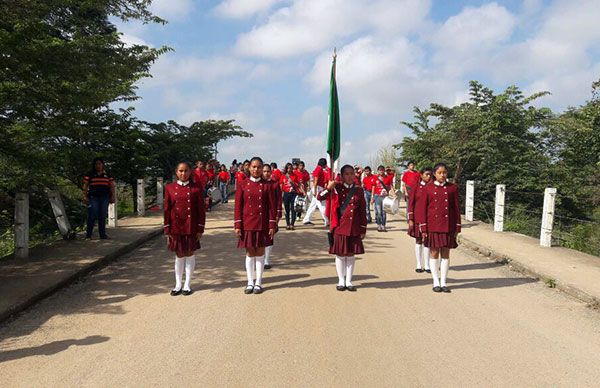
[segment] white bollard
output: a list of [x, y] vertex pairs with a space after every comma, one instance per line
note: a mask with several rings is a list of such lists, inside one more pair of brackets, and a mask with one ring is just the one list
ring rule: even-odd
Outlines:
[[63, 238], [67, 238], [72, 232], [71, 226], [68, 218], [66, 212], [65, 207], [59, 192], [54, 190], [47, 190], [47, 195], [57, 223], [60, 232]]
[[15, 258], [28, 258], [29, 254], [29, 193], [20, 192], [16, 194], [15, 203], [15, 224], [14, 228], [15, 238]]
[[543, 208], [542, 221], [540, 235], [540, 245], [544, 247], [551, 247], [552, 241], [552, 233], [554, 216], [555, 206], [555, 202], [557, 190], [556, 188], [546, 188], [544, 194], [544, 201]]
[[495, 207], [494, 220], [494, 231], [499, 232], [503, 231], [504, 216], [505, 198], [505, 185], [496, 185]]
[[145, 188], [144, 179], [138, 179], [137, 182], [137, 215], [140, 216], [144, 216], [145, 214]]
[[163, 193], [164, 187], [164, 182], [163, 177], [158, 177], [157, 180], [157, 204], [160, 210], [163, 210], [164, 192]]
[[109, 203], [108, 212], [108, 227], [115, 228], [118, 226], [118, 215], [117, 206], [118, 204], [117, 187], [115, 187], [115, 194], [114, 203]]
[[466, 190], [465, 213], [465, 219], [469, 221], [473, 221], [474, 219], [474, 181], [470, 180], [469, 179], [466, 183]]

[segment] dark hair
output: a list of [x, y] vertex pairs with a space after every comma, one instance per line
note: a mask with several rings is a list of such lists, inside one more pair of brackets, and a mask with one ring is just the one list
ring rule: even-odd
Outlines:
[[254, 156], [254, 158], [253, 156], [249, 162], [250, 164], [255, 161], [259, 161], [260, 163], [264, 165], [264, 163], [262, 159], [263, 158], [257, 157], [259, 156]]
[[415, 162], [413, 161], [408, 161], [407, 166], [411, 164], [415, 165]]
[[298, 162], [294, 162], [293, 161], [292, 166], [298, 166]]
[[237, 159], [235, 159], [232, 161], [232, 165], [237, 165]]
[[243, 163], [244, 164], [252, 162], [251, 161], [246, 159]]
[[103, 164], [104, 168], [106, 166], [104, 161], [101, 157], [97, 157], [93, 159], [91, 166], [91, 170], [90, 175], [95, 175], [96, 171], [95, 166], [97, 164], [95, 163], [99, 161]]
[[340, 170], [340, 174], [342, 175], [344, 174], [344, 170], [349, 168], [352, 172], [353, 173], [354, 173], [354, 169], [353, 166], [352, 166], [348, 164], [344, 165]]
[[220, 167], [220, 168], [224, 168], [227, 169], [226, 165], [225, 164], [221, 164]]
[[384, 169], [385, 171], [385, 167], [383, 165], [379, 165], [377, 169], [377, 170]]
[[327, 162], [325, 158], [320, 158], [317, 164], [322, 167], [323, 167], [327, 166]]
[[289, 162], [285, 164], [284, 172], [287, 173], [288, 168], [291, 167], [293, 168], [293, 164]]
[[370, 166], [365, 166], [363, 169], [363, 171], [367, 169], [372, 170]]
[[267, 163], [268, 164], [263, 164], [263, 170], [264, 168], [264, 167], [268, 167], [270, 171], [271, 170], [272, 172], [272, 168], [271, 165]]
[[175, 172], [179, 166], [179, 165], [184, 164], [191, 170], [192, 168], [190, 163], [186, 161], [182, 161], [178, 162], [175, 166]]
[[299, 161], [298, 164], [298, 165], [303, 164], [301, 165], [305, 166], [305, 163], [303, 161]]
[[421, 169], [420, 172], [422, 174], [423, 174], [428, 171], [431, 172], [433, 172], [433, 169], [430, 167], [425, 167]]
[[432, 171], [435, 173], [439, 168], [444, 167], [448, 172], [448, 168], [446, 164], [444, 163], [437, 163], [434, 167]]
[[277, 168], [277, 164], [276, 162], [272, 162], [270, 165], [270, 167], [271, 167], [275, 169]]

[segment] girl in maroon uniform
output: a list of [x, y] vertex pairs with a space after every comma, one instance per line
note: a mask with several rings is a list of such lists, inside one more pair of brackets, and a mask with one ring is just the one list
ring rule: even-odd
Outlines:
[[[178, 164], [175, 172], [178, 181], [166, 185], [164, 203], [164, 230], [168, 240], [168, 249], [176, 253], [175, 264], [175, 274], [176, 282], [175, 287], [170, 294], [174, 296], [181, 294], [188, 295], [192, 293], [190, 285], [192, 276], [195, 266], [195, 259], [194, 252], [200, 248], [200, 239], [204, 231], [206, 211], [202, 185], [191, 180], [192, 169], [188, 163], [183, 162]], [[182, 289], [182, 282], [184, 267], [186, 276], [185, 283]]]
[[[456, 238], [461, 229], [460, 206], [457, 185], [447, 182], [448, 169], [444, 163], [438, 163], [433, 170], [435, 179], [433, 183], [426, 185], [422, 199], [418, 200], [416, 205], [417, 209], [416, 214], [417, 219], [421, 221], [419, 225], [425, 246], [431, 249], [430, 266], [433, 279], [433, 292], [451, 292], [446, 283], [449, 266], [450, 249], [458, 247]], [[438, 264], [441, 270], [441, 278], [438, 270]]]
[[[416, 272], [421, 273], [425, 271], [431, 273], [429, 262], [430, 249], [423, 246], [423, 240], [418, 225], [424, 221], [415, 217], [415, 212], [416, 204], [423, 198], [425, 185], [431, 181], [432, 169], [431, 167], [426, 167], [420, 171], [421, 176], [420, 181], [413, 190], [409, 191], [408, 210], [408, 234], [415, 239]], [[421, 268], [424, 264], [425, 269]]]
[[[272, 173], [272, 166], [266, 163], [263, 167], [263, 172], [262, 176], [264, 180], [271, 183], [275, 198], [276, 202], [277, 216], [277, 222], [275, 232], [279, 231], [278, 230], [278, 223], [281, 218], [282, 214], [282, 194], [278, 179], [275, 178]], [[265, 255], [264, 268], [268, 269], [272, 268], [270, 261], [270, 257], [274, 243], [274, 239], [272, 237], [265, 248]]]
[[234, 227], [238, 240], [238, 248], [246, 248], [246, 267], [248, 284], [244, 292], [248, 294], [262, 294], [262, 278], [264, 267], [264, 261], [265, 247], [269, 245], [275, 233], [277, 220], [277, 204], [272, 183], [262, 178], [263, 162], [261, 158], [255, 157], [250, 160], [250, 176], [239, 184], [236, 190], [234, 220]]
[[332, 195], [332, 212], [329, 216], [331, 221], [330, 230], [333, 235], [333, 242], [328, 253], [336, 255], [336, 268], [338, 276], [338, 284], [336, 288], [339, 291], [356, 291], [356, 287], [352, 283], [352, 279], [355, 261], [355, 255], [364, 253], [363, 241], [367, 229], [366, 206], [363, 188], [354, 183], [355, 178], [353, 166], [346, 165], [341, 168], [342, 183], [330, 180], [325, 190], [318, 194], [318, 200], [323, 200]]

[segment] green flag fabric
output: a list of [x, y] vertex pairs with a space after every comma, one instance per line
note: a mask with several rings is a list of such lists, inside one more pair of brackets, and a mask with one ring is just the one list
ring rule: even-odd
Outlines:
[[330, 87], [330, 96], [328, 116], [327, 139], [327, 152], [330, 156], [331, 160], [331, 166], [333, 169], [333, 163], [339, 159], [340, 151], [340, 125], [339, 106], [336, 82], [336, 57], [334, 54], [331, 72]]

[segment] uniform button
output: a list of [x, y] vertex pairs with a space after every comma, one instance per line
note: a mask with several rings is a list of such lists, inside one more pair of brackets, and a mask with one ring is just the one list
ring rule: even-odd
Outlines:
[[192, 216], [190, 215], [188, 215], [188, 218]]
[[448, 216], [449, 215], [444, 216], [447, 218]]
[[190, 207], [188, 207], [188, 210], [190, 210]]

